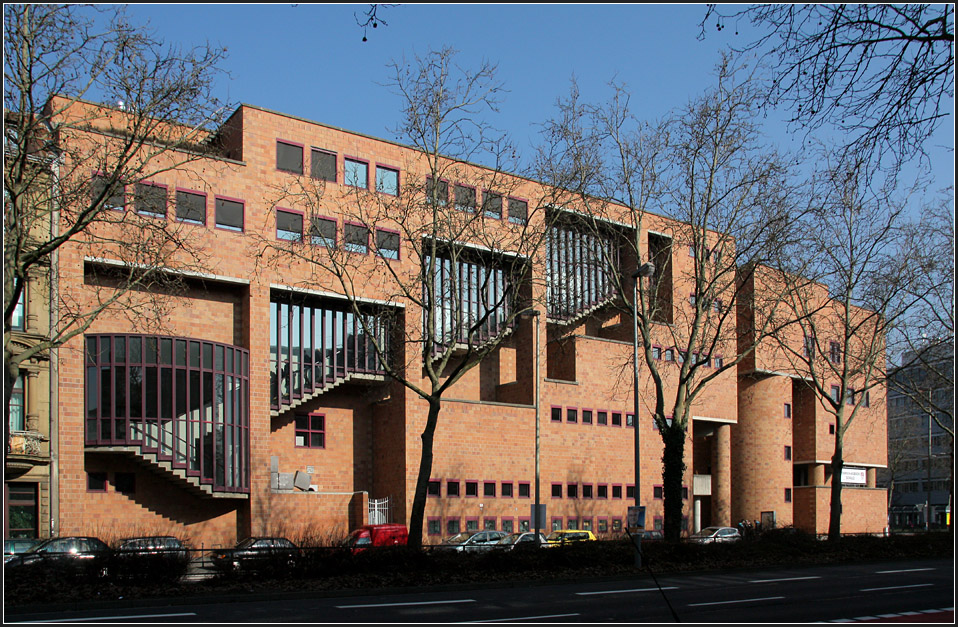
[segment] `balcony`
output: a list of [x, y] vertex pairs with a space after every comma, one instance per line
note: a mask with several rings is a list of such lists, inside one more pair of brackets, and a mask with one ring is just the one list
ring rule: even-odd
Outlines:
[[134, 455], [138, 460], [208, 496], [234, 496], [245, 498], [249, 491], [249, 356], [247, 350], [229, 345], [186, 338], [126, 334], [122, 335], [87, 335], [85, 362], [85, 450]]

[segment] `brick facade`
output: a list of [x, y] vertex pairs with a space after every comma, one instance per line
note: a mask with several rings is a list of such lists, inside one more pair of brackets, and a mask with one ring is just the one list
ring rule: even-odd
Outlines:
[[[206, 198], [206, 225], [188, 225], [191, 243], [206, 253], [204, 271], [187, 281], [188, 291], [166, 297], [168, 313], [154, 325], [117, 315], [102, 315], [88, 333], [158, 334], [234, 345], [249, 351], [249, 492], [226, 496], [193, 492], [140, 455], [85, 444], [86, 386], [83, 337], [71, 341], [59, 353], [59, 461], [61, 533], [101, 533], [104, 538], [162, 531], [190, 539], [197, 546], [228, 544], [247, 534], [279, 533], [294, 538], [337, 538], [368, 519], [367, 502], [388, 496], [393, 520], [408, 522], [417, 478], [427, 404], [403, 385], [374, 377], [350, 379], [290, 410], [272, 407], [271, 301], [280, 297], [334, 300], [343, 291], [334, 278], [294, 258], [264, 252], [264, 243], [277, 244], [275, 208], [297, 209], [289, 189], [309, 173], [311, 147], [337, 155], [337, 181], [324, 184], [322, 211], [342, 229], [348, 218], [341, 208], [352, 191], [343, 184], [344, 157], [368, 163], [373, 187], [377, 163], [399, 171], [400, 186], [424, 177], [420, 155], [403, 146], [245, 105], [235, 113], [219, 135], [222, 153], [156, 176], [171, 193], [166, 219], [175, 220], [175, 191], [201, 192]], [[555, 320], [520, 318], [508, 339], [444, 394], [431, 473], [439, 492], [427, 498], [425, 541], [438, 542], [456, 520], [463, 530], [471, 525], [518, 529], [529, 518], [535, 490], [535, 421], [538, 416], [541, 498], [550, 521], [611, 534], [623, 525], [635, 481], [633, 399], [631, 319], [599, 310], [559, 330]], [[717, 378], [694, 405], [686, 446], [687, 529], [759, 518], [762, 512], [774, 511], [778, 525], [796, 524], [821, 533], [827, 526], [827, 499], [822, 506], [821, 489], [793, 487], [793, 461], [827, 463], [827, 422], [813, 400], [794, 393], [797, 384], [787, 375], [730, 369]], [[652, 381], [640, 366], [641, 491], [649, 527], [661, 524], [661, 440], [651, 421]], [[61, 290], [79, 300], [96, 297], [88, 281], [93, 256], [110, 258], [109, 251], [93, 251], [78, 245], [65, 248], [60, 260]], [[844, 531], [876, 531], [885, 524], [884, 504], [873, 482], [860, 490], [849, 489]], [[847, 463], [884, 464], [885, 436], [866, 428], [848, 437]], [[382, 286], [380, 261], [371, 256], [357, 260], [366, 278], [358, 293], [364, 299], [390, 301], [395, 296]], [[214, 225], [216, 198], [243, 202], [244, 231], [233, 232]], [[277, 141], [304, 147], [304, 175], [277, 170]], [[298, 446], [299, 416], [321, 416], [323, 447]], [[307, 474], [316, 491], [277, 487], [276, 480], [299, 472]], [[536, 198], [535, 184], [515, 178], [509, 196]], [[675, 307], [687, 302], [689, 292], [677, 275], [670, 279]], [[399, 303], [407, 329], [421, 324], [420, 314], [411, 303]], [[122, 493], [115, 484], [116, 473], [135, 475], [135, 490]], [[107, 473], [106, 491], [88, 491], [89, 473]], [[403, 242], [395, 268], [411, 267], [407, 244]], [[669, 221], [655, 216], [649, 227], [665, 233]], [[422, 355], [401, 354], [407, 364], [422, 364]], [[677, 253], [671, 262], [678, 268], [689, 261]], [[674, 385], [674, 374], [662, 367], [667, 385]], [[793, 418], [782, 416], [785, 402], [793, 406]], [[708, 486], [707, 494], [696, 493], [697, 481]], [[879, 425], [878, 410], [869, 425]]]

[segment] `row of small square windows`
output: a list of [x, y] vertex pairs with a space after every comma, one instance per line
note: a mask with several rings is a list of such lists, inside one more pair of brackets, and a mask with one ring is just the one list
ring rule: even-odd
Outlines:
[[[508, 533], [532, 531], [530, 518], [521, 516], [518, 520], [518, 529], [515, 525], [515, 519], [507, 517], [499, 519], [500, 524], [497, 530], [496, 517], [482, 517], [483, 531], [494, 531], [498, 530]], [[550, 522], [551, 530], [556, 531], [561, 529], [574, 530], [579, 529], [593, 531], [593, 518], [589, 517], [585, 518], [571, 517], [564, 519], [560, 517], [552, 517]], [[621, 532], [623, 528], [623, 521], [621, 517], [601, 516], [595, 518], [595, 531], [601, 534], [609, 532]], [[445, 522], [445, 534], [454, 535], [462, 532], [461, 519], [457, 517], [446, 517]], [[430, 517], [427, 521], [427, 535], [436, 536], [443, 534], [442, 518]], [[479, 517], [467, 517], [465, 521], [465, 532], [472, 533], [479, 531]], [[661, 529], [662, 517], [655, 517], [656, 529]], [[683, 526], [687, 526], [686, 518], [683, 518]]]
[[[304, 146], [292, 142], [276, 140], [276, 168], [281, 171], [301, 175], [305, 174]], [[310, 148], [310, 178], [335, 183], [338, 179], [338, 155], [332, 151], [316, 148]], [[370, 190], [370, 162], [358, 158], [343, 156], [343, 185]], [[377, 192], [398, 197], [400, 188], [399, 169], [376, 163], [374, 188]], [[477, 207], [476, 188], [466, 185], [454, 184], [454, 206], [461, 211], [474, 212]], [[485, 189], [482, 193], [482, 214], [490, 218], [503, 219], [503, 196]], [[526, 200], [509, 197], [507, 204], [509, 222], [525, 224], [528, 213], [528, 205]], [[448, 181], [442, 180], [435, 186], [431, 177], [427, 177], [426, 186], [427, 197], [435, 196], [440, 204], [445, 205], [449, 199]]]
[[[623, 498], [623, 485], [576, 483], [552, 483], [550, 493], [552, 498], [615, 499]], [[481, 496], [485, 498], [514, 498], [531, 498], [531, 483], [519, 481], [517, 485], [507, 481], [499, 482], [490, 481], [481, 483], [482, 491]], [[480, 481], [464, 481], [462, 487], [459, 480], [446, 480], [446, 497], [463, 497], [474, 498], [480, 496]], [[427, 486], [427, 497], [441, 497], [442, 480], [430, 480]], [[653, 499], [663, 499], [663, 486], [653, 486]], [[625, 485], [625, 498], [634, 499], [634, 485]], [[688, 486], [682, 486], [682, 499], [688, 499]], [[497, 494], [497, 484], [499, 489]]]

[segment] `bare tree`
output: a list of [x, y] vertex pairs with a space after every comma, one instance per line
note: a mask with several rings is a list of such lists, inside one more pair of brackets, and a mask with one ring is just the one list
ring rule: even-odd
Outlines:
[[[780, 346], [794, 370], [812, 389], [823, 409], [834, 417], [835, 427], [831, 472], [829, 539], [838, 540], [841, 531], [842, 473], [845, 443], [854, 424], [885, 420], [871, 409], [873, 392], [882, 391], [887, 379], [886, 339], [910, 303], [905, 297], [907, 264], [902, 262], [901, 251], [904, 204], [886, 195], [872, 192], [867, 184], [870, 173], [863, 161], [849, 162], [840, 157], [830, 160], [825, 157], [823, 171], [815, 176], [821, 185], [812, 195], [816, 204], [804, 222], [803, 255], [795, 272], [793, 287], [788, 293], [788, 307], [793, 311], [804, 340], [800, 343], [781, 341]], [[879, 393], [874, 400], [876, 404], [883, 402]]]
[[[216, 120], [223, 109], [210, 93], [222, 52], [208, 47], [185, 51], [165, 48], [141, 28], [127, 23], [119, 9], [64, 5], [4, 5], [4, 142], [4, 369], [7, 400], [24, 361], [45, 354], [83, 332], [105, 311], [117, 311], [136, 319], [159, 306], [157, 294], [176, 285], [165, 269], [175, 256], [182, 269], [200, 262], [198, 253], [187, 242], [179, 224], [167, 217], [165, 189], [148, 184], [155, 175], [181, 167], [209, 151], [207, 124]], [[56, 272], [56, 257], [69, 246], [98, 259], [85, 265], [92, 298], [84, 303], [56, 290], [52, 302], [30, 304], [38, 309], [53, 308], [55, 317], [49, 337], [40, 338], [28, 347], [12, 347], [9, 332], [28, 277]], [[104, 100], [110, 105], [92, 105], [84, 99]]]
[[764, 102], [791, 110], [790, 122], [809, 133], [829, 125], [848, 138], [847, 147], [852, 154], [864, 154], [897, 170], [903, 163], [926, 154], [926, 143], [952, 113], [954, 93], [954, 7], [949, 4], [809, 4], [755, 4], [744, 8], [709, 5], [701, 26], [701, 36], [713, 25], [721, 31], [730, 23], [748, 22], [759, 31], [756, 39], [737, 48], [737, 52], [758, 54], [772, 71]]
[[[735, 302], [748, 282], [742, 278], [789, 241], [794, 208], [788, 206], [788, 172], [781, 158], [764, 149], [753, 118], [751, 82], [739, 79], [725, 61], [719, 66], [716, 87], [662, 124], [639, 123], [629, 109], [628, 91], [617, 85], [609, 102], [595, 107], [581, 103], [574, 85], [569, 99], [560, 103], [559, 115], [545, 125], [545, 141], [539, 152], [537, 175], [556, 190], [554, 200], [567, 210], [551, 222], [550, 315], [572, 330], [581, 317], [597, 309], [596, 300], [582, 291], [581, 268], [599, 268], [603, 290], [598, 305], [616, 309], [629, 319], [635, 310], [637, 332], [654, 397], [644, 409], [651, 413], [663, 442], [664, 529], [666, 538], [676, 542], [681, 534], [685, 444], [694, 404], [702, 399], [709, 385], [748, 356], [752, 346], [783, 323], [770, 310], [744, 348], [737, 333]], [[565, 254], [570, 230], [589, 240], [582, 257]], [[648, 287], [633, 289], [649, 262], [655, 267]], [[669, 347], [666, 355], [657, 354], [652, 345]]]
[[[305, 180], [277, 192], [289, 203], [304, 210], [309, 222], [322, 214], [321, 203], [335, 203], [349, 229], [340, 243], [313, 230], [308, 235], [310, 246], [299, 240], [287, 243], [260, 241], [268, 263], [287, 263], [290, 258], [311, 270], [308, 284], [326, 286], [344, 296], [361, 323], [385, 374], [428, 403], [428, 413], [421, 436], [421, 457], [409, 525], [409, 545], [421, 546], [428, 483], [433, 465], [433, 446], [443, 395], [510, 336], [533, 304], [532, 262], [544, 237], [535, 203], [508, 198], [522, 181], [504, 174], [515, 154], [511, 146], [483, 119], [485, 114], [496, 109], [503, 90], [496, 77], [496, 66], [485, 62], [476, 69], [456, 66], [455, 51], [446, 48], [409, 61], [393, 61], [390, 87], [402, 98], [404, 118], [396, 133], [409, 148], [403, 184], [377, 182], [377, 191], [345, 185], [343, 194]], [[374, 328], [376, 318], [391, 321], [391, 332], [385, 335]], [[370, 298], [380, 303], [399, 303], [403, 309], [386, 304], [371, 311]], [[490, 168], [473, 165], [480, 160], [494, 164]]]

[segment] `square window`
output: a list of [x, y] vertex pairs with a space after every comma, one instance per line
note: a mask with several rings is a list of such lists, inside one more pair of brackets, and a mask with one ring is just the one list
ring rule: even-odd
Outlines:
[[321, 414], [309, 414], [305, 415], [298, 415], [295, 419], [295, 446], [303, 448], [325, 448], [325, 417]]
[[448, 480], [446, 486], [446, 493], [447, 497], [460, 497], [460, 484], [458, 480]]
[[284, 171], [297, 174], [303, 174], [303, 147], [301, 146], [281, 141], [277, 141], [276, 148], [276, 166], [278, 170]]
[[724, 365], [724, 361], [723, 357], [719, 356], [715, 356], [713, 362], [714, 368], [719, 369], [721, 369]]
[[431, 203], [436, 202], [440, 206], [445, 206], [448, 202], [448, 182], [440, 180], [437, 185], [432, 177], [426, 177], [426, 192], [427, 202]]
[[567, 518], [566, 529], [573, 530], [578, 530], [579, 528], [578, 523], [578, 519], [574, 518]]
[[635, 414], [629, 413], [627, 414], [626, 415], [626, 426], [629, 427], [633, 427], [635, 426], [634, 415]]
[[662, 351], [661, 347], [656, 346], [652, 346], [652, 356], [654, 360], [660, 360], [662, 356]]
[[520, 482], [518, 485], [518, 496], [521, 498], [529, 498], [531, 494], [531, 484], [524, 482]]
[[457, 210], [469, 213], [474, 213], [476, 209], [476, 191], [474, 188], [458, 184], [454, 186], [455, 206]]
[[611, 415], [611, 422], [612, 426], [622, 426], [622, 414], [618, 412], [613, 412]]
[[434, 497], [440, 496], [441, 482], [438, 480], [430, 480], [427, 484], [427, 496]]
[[303, 215], [300, 213], [277, 209], [276, 212], [276, 235], [277, 239], [289, 241], [301, 241], [303, 234]]
[[592, 424], [593, 420], [593, 414], [592, 410], [586, 409], [582, 409], [582, 424]]
[[831, 390], [830, 397], [833, 402], [837, 404], [841, 402], [841, 391], [839, 386], [832, 385]]
[[552, 484], [551, 489], [551, 496], [554, 498], [562, 498], [562, 484]]
[[106, 209], [122, 210], [125, 206], [125, 189], [123, 185], [113, 181], [111, 189], [111, 183], [105, 176], [99, 175], [94, 175], [91, 184], [91, 194], [93, 202], [102, 201], [102, 207]]
[[181, 190], [177, 190], [175, 194], [176, 214], [176, 219], [180, 221], [195, 224], [206, 224], [206, 196], [203, 194], [185, 191]]
[[600, 533], [608, 533], [608, 520], [604, 518], [599, 518], [597, 521], [597, 531]]
[[511, 498], [513, 495], [513, 484], [510, 482], [502, 482], [500, 488], [500, 493], [502, 497], [507, 498]]
[[622, 499], [622, 485], [612, 485], [612, 499]]
[[364, 189], [368, 189], [368, 176], [369, 168], [368, 163], [348, 158], [344, 158], [344, 184], [348, 186], [360, 188]]
[[611, 520], [612, 526], [612, 531], [616, 533], [622, 531], [622, 520], [618, 518], [615, 518]]
[[491, 192], [485, 190], [483, 193], [483, 212], [486, 217], [497, 219], [502, 219], [502, 195]]
[[578, 498], [578, 485], [574, 483], [569, 483], [571, 484], [567, 484], [567, 489], [566, 491], [567, 497], [571, 499]]
[[675, 354], [673, 348], [668, 348], [664, 350], [664, 357], [665, 361], [670, 362], [675, 362]]
[[337, 224], [336, 220], [322, 217], [315, 216], [311, 219], [310, 242], [314, 245], [322, 246], [328, 248], [335, 248], [336, 244], [336, 238]]
[[494, 498], [496, 497], [496, 482], [484, 482], [483, 487], [483, 497]]
[[553, 406], [551, 409], [551, 420], [554, 422], [562, 422], [562, 408]]
[[427, 535], [433, 536], [437, 536], [441, 534], [442, 529], [441, 524], [441, 520], [437, 518], [431, 518], [427, 520]]
[[567, 408], [567, 422], [572, 423], [576, 423], [578, 419], [578, 413], [576, 408]]
[[593, 499], [593, 486], [590, 484], [582, 484], [582, 497], [586, 499]]
[[845, 403], [848, 405], [855, 405], [855, 393], [853, 388], [847, 388], [845, 394]]
[[488, 531], [496, 531], [496, 518], [483, 518], [483, 530]]
[[508, 534], [512, 534], [514, 531], [514, 522], [512, 519], [504, 518], [502, 520], [502, 531]]
[[447, 519], [446, 528], [447, 534], [452, 535], [458, 534], [460, 531], [460, 519]]
[[217, 227], [240, 232], [244, 230], [244, 206], [243, 202], [235, 200], [223, 198], [215, 198], [215, 223]]
[[605, 411], [598, 411], [596, 417], [598, 425], [604, 426], [608, 424], [608, 413]]
[[134, 186], [135, 192], [134, 205], [136, 212], [144, 215], [156, 217], [165, 217], [167, 210], [167, 190], [165, 186], [146, 183], [138, 183]]
[[363, 225], [348, 223], [344, 225], [343, 242], [344, 248], [349, 251], [360, 254], [365, 254], [368, 252], [369, 240], [369, 229]]
[[608, 499], [608, 486], [604, 484], [599, 484], [596, 489], [596, 497], [602, 499]]
[[107, 472], [87, 472], [87, 490], [93, 492], [106, 492], [107, 488]]
[[400, 255], [399, 249], [400, 245], [400, 238], [399, 233], [380, 229], [376, 230], [376, 239], [377, 249], [380, 256], [386, 259], [397, 260]]
[[311, 149], [311, 177], [315, 179], [330, 182], [336, 182], [337, 160], [337, 154], [318, 149]]
[[465, 481], [465, 497], [478, 497], [478, 481]]
[[376, 165], [376, 190], [381, 193], [394, 196], [398, 196], [399, 190], [399, 172], [397, 170], [383, 166]]
[[630, 485], [626, 486], [626, 498], [630, 500], [634, 500], [635, 496], [634, 495], [634, 485]]
[[527, 224], [528, 212], [527, 202], [519, 199], [509, 198], [508, 201], [508, 218], [511, 223], [520, 224]]
[[653, 486], [653, 499], [663, 499], [664, 497], [663, 490], [663, 486]]
[[479, 527], [479, 523], [478, 519], [474, 518], [467, 518], [466, 523], [466, 532], [474, 532], [478, 531]]

